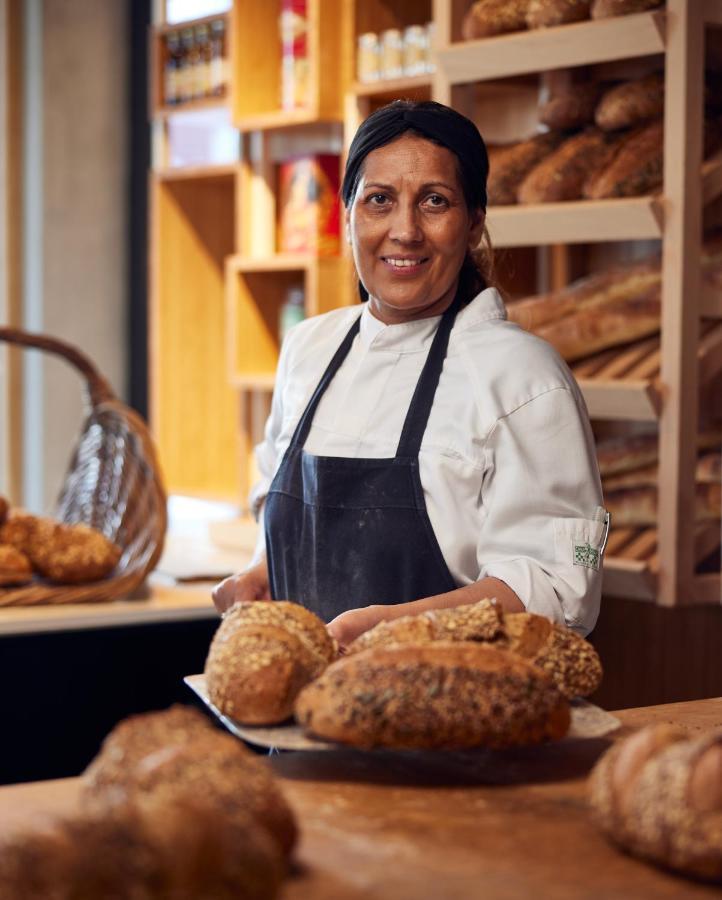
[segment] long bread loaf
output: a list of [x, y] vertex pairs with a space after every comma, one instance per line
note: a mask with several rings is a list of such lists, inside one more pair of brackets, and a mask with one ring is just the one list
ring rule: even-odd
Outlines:
[[663, 178], [663, 124], [660, 119], [640, 128], [624, 138], [607, 164], [600, 167], [599, 171], [590, 175], [583, 187], [583, 194], [588, 199], [602, 199], [620, 197], [640, 196], [654, 191], [661, 186]]
[[601, 97], [595, 111], [594, 119], [598, 127], [605, 131], [634, 127], [662, 116], [664, 105], [664, 73], [654, 73], [645, 77], [621, 84], [610, 89]]
[[[643, 527], [656, 526], [658, 519], [658, 495], [655, 487], [640, 487], [607, 491], [604, 496], [605, 507], [611, 515], [612, 520], [617, 527]], [[696, 496], [695, 513], [697, 522], [712, 521], [719, 519], [722, 513], [722, 488], [719, 483], [696, 484]]]
[[490, 170], [487, 188], [489, 205], [509, 205], [517, 202], [517, 193], [520, 185], [528, 173], [559, 145], [564, 136], [552, 132], [536, 135], [529, 139], [506, 147], [498, 148], [491, 157]]
[[468, 11], [462, 23], [462, 36], [466, 41], [526, 29], [526, 14], [530, 0], [476, 0]]
[[497, 748], [534, 744], [563, 737], [570, 724], [569, 706], [544, 672], [516, 655], [487, 645], [468, 642], [438, 642], [427, 644], [402, 644], [368, 649], [337, 661], [301, 692], [296, 705], [296, 717], [306, 731], [324, 739], [366, 748], [381, 747], [400, 749], [459, 749], [478, 746]]

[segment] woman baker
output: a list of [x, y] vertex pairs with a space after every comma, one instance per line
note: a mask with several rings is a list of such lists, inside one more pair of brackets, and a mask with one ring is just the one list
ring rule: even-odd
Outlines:
[[476, 251], [485, 232], [487, 152], [475, 124], [452, 109], [433, 102], [397, 101], [375, 112], [360, 127], [350, 148], [342, 189], [346, 213], [346, 236], [352, 247], [363, 307], [345, 307], [304, 321], [291, 331], [282, 347], [271, 413], [257, 457], [262, 477], [253, 494], [264, 525], [253, 565], [215, 588], [214, 601], [220, 611], [241, 600], [291, 599], [321, 615], [342, 647], [381, 620], [495, 597], [506, 611], [530, 610], [588, 634], [599, 610], [605, 520], [593, 440], [582, 396], [565, 364], [549, 345], [506, 320], [504, 302], [488, 280], [489, 254]]

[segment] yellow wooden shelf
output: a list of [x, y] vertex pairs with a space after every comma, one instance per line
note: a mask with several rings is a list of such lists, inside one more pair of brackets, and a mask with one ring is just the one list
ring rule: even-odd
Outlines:
[[360, 97], [382, 97], [388, 99], [405, 99], [412, 95], [423, 92], [430, 92], [432, 79], [430, 74], [418, 76], [395, 79], [380, 80], [373, 82], [354, 82], [351, 87], [351, 93]]
[[664, 53], [665, 49], [665, 13], [656, 11], [515, 33], [477, 40], [453, 43], [438, 50], [438, 64], [451, 85], [488, 80]]
[[663, 211], [661, 199], [653, 196], [632, 198], [489, 207], [487, 214], [487, 223], [493, 246], [500, 247], [617, 241], [661, 238], [663, 229]]
[[170, 167], [154, 170], [152, 174], [155, 179], [160, 182], [191, 181], [195, 180], [202, 181], [224, 180], [234, 178], [238, 172], [238, 164], [229, 164], [225, 165], [213, 165]]
[[319, 258], [306, 254], [293, 254], [287, 253], [258, 257], [252, 256], [234, 255], [227, 260], [227, 265], [229, 269], [239, 272], [283, 272], [294, 271], [305, 272], [314, 266]]

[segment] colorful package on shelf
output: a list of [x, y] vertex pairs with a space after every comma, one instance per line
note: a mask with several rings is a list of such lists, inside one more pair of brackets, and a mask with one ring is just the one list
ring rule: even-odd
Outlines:
[[307, 106], [309, 101], [308, 93], [309, 83], [308, 32], [307, 0], [282, 0], [280, 22], [279, 20], [282, 54], [281, 89], [281, 105], [283, 109], [290, 110]]
[[299, 157], [279, 165], [279, 198], [278, 251], [284, 253], [311, 253], [323, 256], [336, 255], [339, 251], [340, 223], [339, 193], [340, 183], [340, 160], [338, 155], [325, 154]]

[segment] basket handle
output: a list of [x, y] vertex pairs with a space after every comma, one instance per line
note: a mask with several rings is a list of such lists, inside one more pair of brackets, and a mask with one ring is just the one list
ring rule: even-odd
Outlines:
[[86, 385], [92, 407], [96, 407], [102, 403], [116, 399], [116, 395], [107, 380], [103, 377], [89, 358], [76, 347], [64, 341], [41, 334], [27, 332], [19, 329], [4, 326], [0, 326], [0, 340], [11, 344], [38, 349], [62, 357], [82, 374], [86, 381]]

